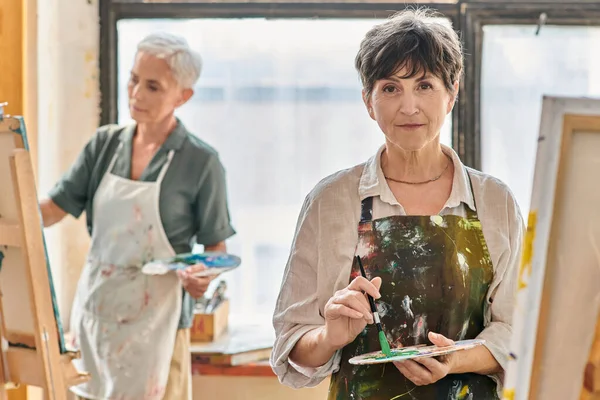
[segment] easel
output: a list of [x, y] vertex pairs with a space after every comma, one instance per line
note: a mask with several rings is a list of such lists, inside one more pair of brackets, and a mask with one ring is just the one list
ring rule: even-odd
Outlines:
[[593, 164], [600, 146], [600, 99], [544, 96], [543, 101], [531, 203], [521, 265], [518, 273], [519, 281], [513, 319], [513, 332], [509, 349], [510, 355], [505, 373], [503, 400], [600, 400], [600, 262], [598, 258], [600, 251], [600, 214], [595, 206], [600, 200], [600, 187], [588, 184], [589, 165]]
[[0, 105], [0, 255], [2, 259], [0, 265], [0, 337], [8, 340], [8, 347], [2, 346], [0, 353], [0, 400], [7, 400], [7, 390], [22, 384], [44, 388], [45, 400], [66, 400], [69, 387], [89, 380], [88, 374], [78, 372], [71, 361], [79, 357], [78, 353], [66, 351], [49, 272], [33, 170], [27, 143], [23, 118], [4, 116]]
[[587, 363], [584, 375], [584, 380], [582, 392], [579, 400], [600, 400], [600, 312], [596, 326], [594, 340], [591, 347], [590, 356]]

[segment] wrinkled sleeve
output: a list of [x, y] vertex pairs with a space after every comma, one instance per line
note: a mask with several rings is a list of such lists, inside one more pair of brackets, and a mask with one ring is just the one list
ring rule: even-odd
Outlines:
[[64, 173], [60, 179], [50, 191], [48, 195], [53, 202], [64, 211], [76, 218], [80, 216], [89, 201], [91, 201], [88, 188], [92, 174], [92, 171], [99, 157], [102, 148], [108, 137], [111, 126], [106, 126], [98, 129], [96, 133], [88, 142], [68, 171]]
[[477, 338], [486, 340], [485, 345], [502, 368], [501, 372], [491, 376], [501, 389], [504, 376], [504, 371], [507, 367], [510, 341], [512, 333], [512, 322], [514, 309], [516, 302], [517, 279], [521, 256], [522, 244], [525, 228], [524, 222], [515, 199], [508, 190], [507, 194], [507, 204], [506, 227], [508, 238], [508, 248], [503, 252], [495, 269], [496, 273], [488, 295], [489, 305], [486, 311], [486, 326]]
[[236, 233], [231, 223], [227, 197], [227, 190], [225, 170], [217, 156], [212, 156], [206, 164], [199, 185], [198, 193], [195, 203], [195, 213], [197, 229], [196, 236], [196, 242], [205, 245], [213, 245], [225, 240]]
[[289, 360], [289, 354], [301, 337], [308, 332], [325, 324], [324, 317], [320, 314], [318, 292], [319, 245], [320, 241], [319, 220], [319, 206], [312, 201], [309, 194], [304, 203], [299, 216], [289, 258], [286, 266], [282, 283], [274, 314], [273, 323], [275, 330], [276, 338], [271, 357], [271, 365], [280, 382], [293, 388], [310, 387], [317, 385], [338, 369], [341, 356], [339, 351], [326, 363], [318, 368], [304, 368], [296, 365]]

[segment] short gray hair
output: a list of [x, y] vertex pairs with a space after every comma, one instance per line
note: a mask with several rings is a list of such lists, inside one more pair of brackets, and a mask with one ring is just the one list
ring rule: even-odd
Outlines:
[[457, 34], [443, 16], [428, 8], [420, 8], [401, 11], [388, 20], [373, 27], [366, 35], [361, 43], [360, 48], [355, 60], [355, 66], [359, 73], [367, 97], [369, 97], [377, 80], [388, 78], [400, 68], [407, 68], [407, 74], [402, 78], [411, 78], [420, 73], [424, 74], [428, 72], [442, 79], [447, 90], [452, 94], [454, 83], [460, 79], [463, 69], [463, 54], [461, 42]]
[[143, 52], [165, 60], [169, 66], [175, 79], [180, 86], [186, 89], [193, 87], [199, 78], [202, 67], [202, 60], [199, 54], [191, 49], [186, 39], [180, 36], [164, 32], [157, 32], [147, 36], [138, 44], [137, 48], [138, 52]]

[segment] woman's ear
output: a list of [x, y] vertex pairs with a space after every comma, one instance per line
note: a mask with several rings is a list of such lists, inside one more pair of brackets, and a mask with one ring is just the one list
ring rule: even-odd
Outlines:
[[177, 103], [177, 107], [179, 107], [186, 103], [192, 96], [194, 94], [194, 90], [190, 88], [186, 89], [183, 89], [179, 100]]
[[448, 103], [447, 110], [447, 114], [451, 112], [456, 102], [458, 95], [459, 85], [459, 81], [456, 81], [453, 85], [453, 91], [452, 91], [450, 99]]
[[371, 104], [372, 103], [371, 98], [371, 96], [367, 94], [366, 90], [363, 87], [362, 94], [362, 98], [371, 119], [375, 120], [375, 116], [373, 108]]

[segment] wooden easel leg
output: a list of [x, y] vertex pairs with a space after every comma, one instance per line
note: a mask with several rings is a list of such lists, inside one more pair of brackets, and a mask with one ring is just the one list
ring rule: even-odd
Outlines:
[[585, 368], [582, 392], [581, 391], [580, 400], [600, 400], [600, 314], [599, 314], [596, 326], [594, 339], [592, 343], [591, 349], [588, 361]]

